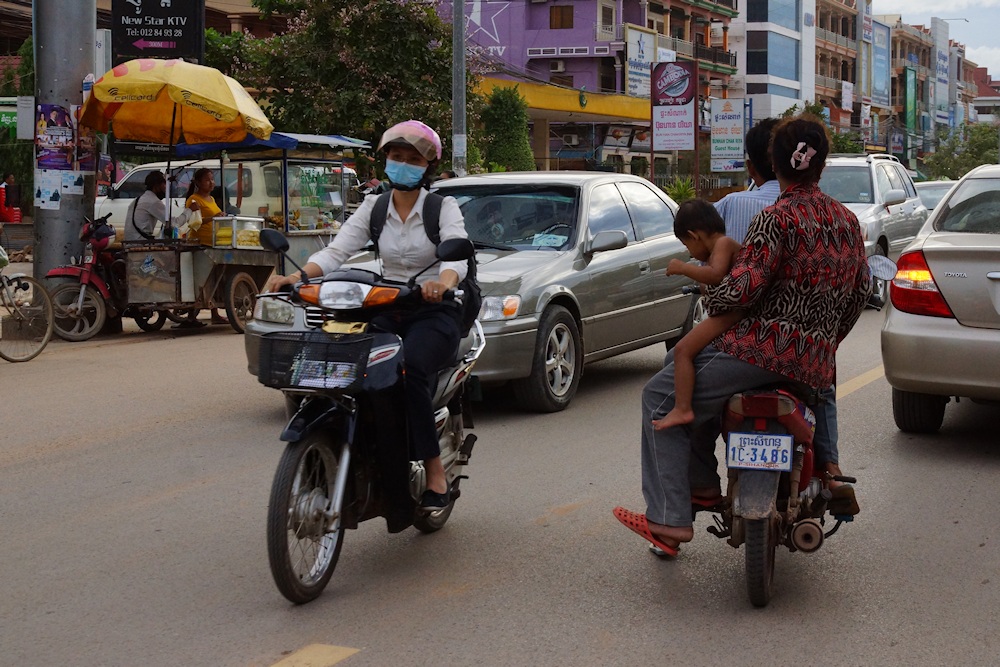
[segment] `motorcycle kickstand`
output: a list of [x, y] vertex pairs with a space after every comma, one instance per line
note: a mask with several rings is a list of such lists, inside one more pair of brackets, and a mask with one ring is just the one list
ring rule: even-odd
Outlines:
[[727, 527], [719, 517], [719, 516], [713, 513], [712, 517], [715, 525], [706, 527], [706, 531], [718, 538], [723, 539], [730, 537], [732, 533], [731, 528]]

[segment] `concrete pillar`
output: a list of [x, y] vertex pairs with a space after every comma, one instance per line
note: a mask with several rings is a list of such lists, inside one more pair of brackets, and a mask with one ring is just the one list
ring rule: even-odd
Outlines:
[[729, 37], [728, 39], [729, 25], [724, 25], [722, 29], [723, 33], [722, 38], [722, 50], [729, 52]]
[[537, 170], [550, 170], [550, 144], [549, 140], [550, 128], [548, 119], [534, 119], [533, 123], [531, 141], [532, 150]]
[[[36, 104], [57, 105], [70, 112], [75, 105], [83, 105], [82, 90], [83, 79], [91, 72], [95, 59], [96, 21], [96, 0], [35, 0], [33, 4], [33, 27], [36, 76], [35, 92]], [[83, 246], [78, 236], [84, 217], [93, 217], [96, 193], [95, 172], [83, 172], [83, 194], [59, 193], [59, 209], [34, 208], [34, 277], [42, 280], [48, 271], [57, 266], [70, 263], [70, 257], [82, 257]], [[36, 191], [41, 179], [36, 163], [35, 176]], [[60, 177], [70, 171], [57, 171]]]

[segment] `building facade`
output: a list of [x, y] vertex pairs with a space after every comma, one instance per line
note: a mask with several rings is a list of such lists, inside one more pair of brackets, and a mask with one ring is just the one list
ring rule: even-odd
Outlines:
[[851, 130], [855, 99], [855, 84], [857, 80], [858, 34], [858, 13], [856, 0], [816, 0], [816, 43], [815, 66], [816, 75], [815, 100], [826, 107], [831, 127], [835, 132], [846, 132]]

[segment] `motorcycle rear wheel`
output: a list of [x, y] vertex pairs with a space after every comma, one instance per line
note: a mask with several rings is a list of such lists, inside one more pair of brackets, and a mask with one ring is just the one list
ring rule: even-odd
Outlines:
[[765, 607], [771, 599], [772, 591], [776, 542], [776, 533], [770, 519], [744, 520], [745, 540], [744, 544], [745, 552], [745, 572], [748, 596], [752, 604], [756, 607]]
[[282, 595], [295, 604], [310, 602], [320, 595], [329, 581], [337, 564], [343, 543], [344, 531], [338, 519], [335, 531], [329, 531], [326, 515], [332, 512], [340, 514], [341, 507], [332, 507], [339, 455], [326, 434], [313, 434], [298, 442], [288, 444], [278, 465], [272, 486], [267, 519], [267, 540], [270, 568], [275, 582]]

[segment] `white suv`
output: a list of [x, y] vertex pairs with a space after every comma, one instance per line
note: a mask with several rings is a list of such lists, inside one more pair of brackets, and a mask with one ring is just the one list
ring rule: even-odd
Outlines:
[[896, 157], [886, 154], [831, 154], [828, 158], [819, 184], [822, 191], [842, 203], [858, 216], [865, 242], [867, 255], [879, 254], [883, 255], [898, 252], [914, 238], [928, 217], [928, 211], [921, 201], [910, 175]]

